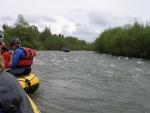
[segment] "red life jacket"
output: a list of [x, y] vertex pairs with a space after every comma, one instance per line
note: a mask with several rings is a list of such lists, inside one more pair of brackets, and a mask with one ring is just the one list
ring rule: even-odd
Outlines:
[[5, 69], [7, 69], [10, 65], [11, 60], [11, 56], [10, 52], [6, 51], [4, 51], [3, 53], [2, 51], [2, 55], [5, 61]]
[[36, 55], [36, 53], [33, 49], [25, 47], [19, 47], [19, 48], [24, 50], [26, 54], [26, 56], [22, 58], [20, 58], [18, 64], [16, 65], [21, 66], [31, 66], [33, 63], [33, 57], [37, 56]]

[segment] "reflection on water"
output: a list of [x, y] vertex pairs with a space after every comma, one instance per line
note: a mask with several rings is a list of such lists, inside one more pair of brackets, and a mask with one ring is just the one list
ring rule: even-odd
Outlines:
[[68, 53], [56, 51], [38, 51], [37, 54], [34, 65], [32, 66], [33, 72], [39, 77], [40, 81], [40, 86], [36, 93], [30, 95], [40, 109], [42, 113], [150, 113], [150, 91], [149, 89], [150, 85], [149, 80], [150, 82], [150, 62], [147, 60], [139, 59], [124, 57], [119, 57], [103, 54], [98, 54], [94, 52], [79, 51], [72, 51]]

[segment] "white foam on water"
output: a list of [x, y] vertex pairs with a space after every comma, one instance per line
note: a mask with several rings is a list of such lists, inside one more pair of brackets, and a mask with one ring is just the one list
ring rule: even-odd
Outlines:
[[110, 67], [115, 67], [115, 65], [113, 64], [111, 64]]
[[142, 72], [145, 71], [139, 68], [135, 67], [134, 67], [133, 70]]
[[141, 61], [137, 61], [138, 64], [143, 64], [145, 63]]

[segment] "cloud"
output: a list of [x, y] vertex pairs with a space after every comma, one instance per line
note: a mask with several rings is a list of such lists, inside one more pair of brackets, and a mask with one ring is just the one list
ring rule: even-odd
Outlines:
[[45, 15], [46, 16], [43, 16], [41, 17], [43, 21], [52, 22], [56, 22], [56, 20], [55, 19]]
[[36, 15], [29, 15], [25, 14], [26, 15], [23, 15], [24, 18], [30, 25], [34, 25], [38, 27], [39, 31], [42, 31], [47, 27], [51, 29], [52, 34], [57, 34], [61, 33], [62, 29], [66, 29], [68, 33], [69, 32], [70, 33], [76, 29], [75, 26], [74, 22], [71, 20], [62, 16], [55, 16], [51, 17], [53, 16], [41, 15], [42, 16]]
[[57, 21], [55, 19], [49, 16], [45, 15], [35, 15], [26, 14], [22, 15], [27, 22], [30, 23], [34, 23], [32, 24], [36, 23], [45, 22], [54, 23]]
[[15, 24], [15, 22], [16, 20], [9, 16], [2, 16], [0, 19], [0, 25], [2, 26], [4, 24], [10, 25], [11, 24], [12, 25], [13, 20]]
[[88, 42], [94, 42], [96, 38], [98, 38], [99, 33], [93, 30], [93, 29], [82, 27], [84, 28], [80, 27], [77, 27], [77, 30], [72, 33], [73, 35], [73, 36], [77, 37], [81, 40], [84, 40]]
[[122, 15], [117, 14], [110, 12], [101, 12], [91, 11], [89, 14], [90, 22], [91, 24], [103, 26], [103, 27], [114, 26], [119, 25], [117, 26], [121, 25], [126, 24], [129, 22], [133, 21], [133, 17], [132, 17], [129, 15], [124, 15], [126, 14]]
[[65, 37], [68, 36], [72, 36], [77, 38], [81, 40], [85, 40], [87, 42], [91, 42], [95, 41], [95, 38], [97, 38], [99, 33], [92, 29], [86, 25], [78, 23], [76, 23], [75, 26], [76, 26], [76, 30], [72, 31], [73, 32], [68, 32], [68, 30], [66, 28], [62, 29], [62, 33]]
[[9, 16], [4, 16], [0, 18], [1, 21], [14, 21], [12, 20], [14, 19]]

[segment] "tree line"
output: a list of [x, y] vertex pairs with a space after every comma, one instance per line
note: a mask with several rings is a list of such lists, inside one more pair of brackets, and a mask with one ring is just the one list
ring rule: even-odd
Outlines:
[[4, 34], [4, 41], [6, 45], [10, 48], [10, 45], [9, 44], [13, 37], [14, 38], [19, 38], [21, 41], [21, 45], [25, 47], [30, 47], [37, 50], [59, 50], [64, 47], [69, 49], [72, 50], [84, 50], [89, 51], [93, 50], [93, 44], [88, 43], [83, 40], [78, 40], [78, 38], [70, 36], [66, 37], [65, 38], [63, 34], [52, 34], [49, 28], [46, 27], [43, 32], [39, 32], [38, 28], [37, 27], [33, 25], [29, 25], [28, 21], [27, 23], [26, 21], [22, 15], [18, 15], [17, 19], [14, 25], [12, 26], [8, 26], [7, 24], [3, 24]]
[[29, 25], [23, 17], [22, 15], [18, 15], [16, 23], [12, 26], [9, 26], [6, 24], [3, 25], [4, 33], [4, 37], [5, 37], [4, 41], [8, 47], [9, 48], [11, 48], [9, 44], [11, 39], [17, 37], [21, 40], [21, 44], [26, 47], [30, 47], [37, 50], [60, 50], [64, 47], [69, 49], [72, 50], [76, 50], [95, 51], [101, 53], [111, 54], [113, 55], [124, 56], [141, 58], [145, 58], [150, 59], [150, 23], [142, 24], [137, 21], [132, 25], [128, 24], [123, 26], [123, 27], [120, 26], [112, 28], [109, 28], [103, 31], [95, 41], [94, 43], [88, 43], [83, 40], [78, 40], [78, 38], [70, 36], [66, 37], [65, 38], [63, 34], [52, 34], [49, 28], [46, 27], [43, 32], [39, 32], [38, 28], [37, 27], [33, 25]]
[[137, 21], [134, 21], [136, 22], [132, 25], [127, 24], [122, 27], [117, 27], [111, 28], [104, 30], [101, 34], [96, 40], [94, 44], [95, 45], [94, 50], [98, 52], [103, 53], [115, 55], [124, 56], [133, 57], [144, 58], [149, 59], [150, 57], [150, 23], [142, 24]]

